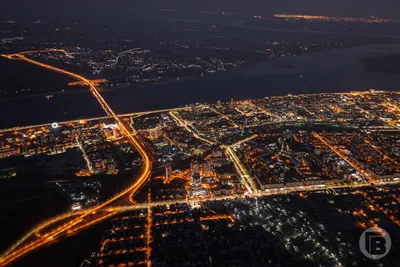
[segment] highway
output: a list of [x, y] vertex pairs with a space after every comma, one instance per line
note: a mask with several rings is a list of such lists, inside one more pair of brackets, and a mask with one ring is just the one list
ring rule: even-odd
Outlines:
[[[162, 113], [166, 112], [184, 110], [189, 108], [185, 107], [180, 107], [178, 108], [174, 108], [158, 110], [147, 111], [123, 114], [119, 114], [118, 117], [121, 119], [128, 117], [138, 116], [151, 114], [158, 113]], [[0, 133], [8, 132], [13, 131], [19, 131], [36, 128], [46, 127], [51, 125], [51, 121], [50, 123], [46, 123], [34, 125], [24, 126], [19, 126], [8, 128], [6, 128], [0, 129]], [[111, 116], [104, 116], [102, 117], [96, 117], [92, 118], [84, 119], [84, 121], [90, 121], [101, 120], [111, 118]], [[72, 123], [78, 123], [82, 121], [82, 119], [79, 119], [75, 120], [58, 122], [59, 126], [60, 125]]]
[[[156, 110], [129, 113], [123, 114], [119, 114], [118, 117], [120, 118], [136, 116], [152, 114], [158, 113], [162, 113], [174, 111], [186, 110], [191, 109], [188, 107], [178, 107], [176, 108], [172, 108]], [[7, 128], [0, 129], [0, 133], [12, 131], [17, 131], [35, 128], [45, 127], [51, 125], [52, 121], [47, 123], [33, 125], [19, 126]], [[336, 93], [323, 93], [317, 94], [322, 96], [327, 95], [349, 95], [347, 94], [358, 95], [369, 94], [371, 91], [364, 91], [362, 92]], [[85, 119], [85, 121], [89, 121], [100, 120], [104, 119], [111, 118], [111, 116], [104, 116], [102, 117], [98, 117]], [[81, 119], [74, 120], [58, 122], [59, 125], [71, 123], [77, 123], [82, 120]], [[17, 54], [8, 55], [2, 54], [0, 56], [10, 59], [17, 59], [12, 57]], [[314, 95], [316, 94], [299, 94], [294, 97], [305, 97]], [[271, 124], [277, 123], [294, 122], [292, 121], [285, 121], [280, 118], [277, 122], [272, 122]], [[209, 107], [209, 105], [200, 105], [196, 107]], [[385, 91], [375, 91], [375, 93], [385, 93]], [[271, 113], [271, 116], [276, 117], [278, 116]], [[265, 111], [265, 114], [268, 114], [268, 111]], [[55, 50], [50, 50], [53, 51]]]
[[[99, 211], [107, 212], [106, 214], [96, 220], [101, 220], [109, 218], [117, 214], [134, 210], [147, 209], [161, 205], [184, 204], [202, 203], [209, 201], [219, 201], [238, 200], [242, 200], [250, 198], [254, 198], [289, 194], [307, 191], [307, 192], [318, 191], [333, 189], [354, 189], [373, 185], [370, 183], [357, 183], [359, 184], [347, 185], [341, 185], [317, 186], [305, 186], [300, 188], [296, 187], [279, 188], [253, 193], [247, 195], [241, 194], [225, 196], [209, 197], [194, 200], [180, 199], [176, 199], [161, 201], [156, 201], [145, 203], [139, 203], [127, 206], [117, 206], [110, 208], [103, 208]], [[27, 234], [24, 240], [34, 233], [41, 236], [40, 231], [51, 224], [67, 218], [68, 216], [79, 215], [79, 213], [69, 213], [48, 220], [44, 222], [39, 226]], [[398, 184], [400, 181], [390, 181], [388, 182], [376, 182], [375, 185], [381, 186], [383, 185]], [[83, 228], [79, 227], [68, 233], [70, 235]], [[92, 222], [92, 225], [97, 222]], [[147, 232], [150, 229], [146, 228]], [[151, 219], [150, 221], [147, 223], [151, 223]]]
[[[69, 71], [46, 64], [30, 59], [25, 56], [28, 53], [24, 52], [19, 54], [5, 55], [1, 55], [7, 58], [22, 60], [35, 65], [63, 74], [70, 76], [88, 85], [92, 93], [98, 101], [108, 116], [110, 116], [115, 119], [122, 133], [133, 147], [138, 151], [142, 158], [144, 166], [142, 172], [132, 185], [101, 204], [85, 212], [76, 218], [72, 219], [67, 223], [46, 234], [32, 242], [15, 250], [4, 256], [0, 259], [0, 266], [5, 266], [13, 262], [28, 253], [48, 243], [52, 242], [57, 238], [66, 234], [69, 235], [76, 231], [86, 228], [109, 216], [108, 214], [104, 215], [96, 216], [96, 212], [128, 194], [134, 194], [144, 184], [151, 174], [152, 166], [152, 162], [147, 153], [136, 137], [131, 134], [131, 131], [113, 111], [101, 95], [95, 86], [91, 81], [84, 77]], [[47, 50], [42, 52], [53, 52], [57, 50]]]
[[231, 160], [233, 162], [236, 169], [248, 191], [248, 192], [252, 193], [258, 191], [257, 185], [255, 184], [254, 180], [250, 175], [248, 171], [237, 156], [235, 152], [235, 151], [231, 148], [239, 145], [258, 137], [256, 134], [249, 137], [239, 141], [229, 146], [221, 146], [225, 151], [227, 155]]
[[[224, 149], [226, 154], [234, 164], [236, 170], [240, 176], [242, 181], [249, 193], [257, 192], [257, 187], [254, 181], [249, 174], [247, 170], [240, 161], [240, 160], [236, 155], [232, 148], [237, 145], [239, 145], [258, 136], [254, 135], [250, 137], [240, 141], [230, 146], [225, 146], [223, 145], [220, 147]], [[178, 126], [185, 128], [188, 132], [192, 133], [194, 137], [210, 145], [215, 145], [215, 142], [203, 137], [198, 134], [188, 126], [189, 124], [188, 122], [182, 119], [176, 114], [172, 111], [168, 114], [174, 119]]]
[[256, 186], [252, 180], [247, 170], [240, 161], [236, 154], [232, 149], [231, 147], [226, 147], [225, 150], [226, 155], [227, 155], [234, 164], [235, 168], [237, 172], [240, 176], [242, 180], [242, 182], [245, 186], [248, 192], [252, 193], [257, 192], [257, 188]]
[[[39, 51], [31, 51], [1, 56], [9, 59], [24, 61], [71, 77], [89, 86], [91, 92], [108, 116], [94, 119], [113, 118], [119, 126], [121, 132], [142, 158], [143, 167], [139, 175], [130, 186], [106, 201], [93, 208], [72, 214], [68, 213], [45, 221], [20, 239], [3, 254], [0, 259], [0, 266], [5, 266], [10, 264], [27, 254], [39, 248], [80, 231], [122, 212], [139, 209], [148, 209], [147, 236], [147, 260], [151, 254], [151, 249], [149, 245], [151, 241], [152, 207], [159, 205], [182, 203], [192, 204], [196, 202], [219, 201], [260, 197], [285, 194], [306, 191], [316, 191], [330, 189], [361, 187], [373, 184], [378, 185], [389, 184], [375, 181], [366, 172], [322, 136], [313, 131], [313, 135], [363, 175], [371, 182], [354, 185], [337, 185], [315, 186], [288, 187], [259, 192], [255, 183], [232, 148], [257, 136], [255, 135], [228, 146], [222, 146], [235, 166], [250, 194], [233, 195], [218, 197], [211, 197], [192, 200], [183, 199], [151, 202], [138, 204], [134, 203], [133, 197], [136, 193], [150, 177], [152, 169], [152, 160], [141, 141], [133, 132], [137, 133], [132, 126], [126, 125], [120, 117], [127, 116], [166, 112], [180, 125], [198, 139], [210, 145], [216, 145], [216, 142], [200, 135], [191, 125], [180, 117], [178, 111], [188, 108], [179, 108], [136, 113], [121, 115], [116, 115], [97, 89], [93, 81], [75, 73], [27, 58], [30, 53], [59, 52], [66, 53], [59, 48]], [[127, 196], [132, 204], [125, 206], [116, 206], [115, 202]], [[0, 133], [4, 131], [17, 130], [32, 128], [37, 126], [27, 126], [26, 128], [18, 127], [11, 129], [0, 130]], [[82, 145], [80, 145], [81, 150], [85, 153]], [[148, 267], [152, 263], [147, 261]], [[42, 126], [48, 126], [48, 124], [43, 124]], [[60, 225], [63, 221], [67, 222]]]

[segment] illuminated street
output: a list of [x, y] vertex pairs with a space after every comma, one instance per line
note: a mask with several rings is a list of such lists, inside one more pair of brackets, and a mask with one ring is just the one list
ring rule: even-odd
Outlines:
[[[122, 132], [127, 138], [133, 147], [134, 147], [138, 150], [144, 161], [143, 172], [130, 187], [117, 194], [112, 198], [85, 212], [76, 218], [55, 229], [34, 241], [11, 252], [0, 260], [0, 265], [6, 265], [21, 257], [25, 254], [46, 244], [49, 242], [53, 242], [58, 236], [67, 234], [68, 235], [76, 231], [81, 230], [109, 216], [108, 214], [98, 218], [94, 216], [99, 209], [103, 208], [128, 194], [136, 192], [145, 182], [148, 178], [151, 172], [151, 161], [145, 150], [143, 148], [120, 119], [114, 113], [96, 89], [92, 82], [79, 75], [29, 59], [20, 53], [15, 55], [5, 56], [11, 59], [18, 58], [45, 68], [71, 76], [86, 83], [107, 114], [113, 117], [120, 127]], [[89, 220], [85, 217], [94, 217]]]
[[345, 1], [327, 2], [312, 0], [299, 0], [296, 6], [285, 0], [268, 3], [243, 2], [217, 3], [210, 1], [195, 3], [156, 2], [130, 3], [99, 1], [95, 4], [79, 1], [38, 3], [6, 0], [0, 13], [0, 111], [0, 208], [3, 215], [0, 222], [4, 234], [0, 243], [0, 266], [80, 267], [245, 266], [399, 266], [400, 213], [400, 16], [395, 12], [399, 6], [365, 0], [362, 4]]

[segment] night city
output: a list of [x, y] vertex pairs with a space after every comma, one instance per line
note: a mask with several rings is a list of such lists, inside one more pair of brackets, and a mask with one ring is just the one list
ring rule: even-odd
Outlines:
[[144, 1], [140, 0], [51, 0], [2, 0], [0, 6], [0, 267], [116, 267], [139, 266], [155, 267], [184, 266], [240, 267], [277, 266], [320, 267], [363, 266], [392, 267], [400, 265], [400, 90], [400, 0], [336, 0], [201, 0]]

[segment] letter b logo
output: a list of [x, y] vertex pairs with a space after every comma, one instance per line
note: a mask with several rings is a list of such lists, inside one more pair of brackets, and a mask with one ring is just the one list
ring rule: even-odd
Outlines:
[[376, 260], [382, 258], [387, 255], [390, 250], [391, 246], [391, 239], [388, 233], [384, 229], [377, 227], [371, 227], [364, 231], [360, 238], [359, 243], [360, 249], [365, 256], [371, 259]]

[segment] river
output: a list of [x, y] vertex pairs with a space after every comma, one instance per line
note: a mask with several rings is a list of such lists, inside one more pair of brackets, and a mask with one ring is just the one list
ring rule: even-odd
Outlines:
[[[396, 53], [400, 53], [400, 45], [394, 44], [386, 45], [382, 44], [325, 51], [298, 57], [286, 57], [214, 74], [207, 74], [204, 78], [190, 79], [185, 79], [146, 86], [130, 86], [114, 90], [103, 91], [103, 96], [116, 113], [125, 113], [181, 106], [198, 102], [205, 102], [212, 103], [218, 100], [262, 98], [267, 96], [306, 93], [333, 92], [341, 92], [357, 90], [367, 90], [371, 88], [387, 90], [400, 90], [400, 73], [365, 73], [363, 64], [359, 62], [359, 58]], [[99, 105], [91, 94], [87, 92], [74, 92], [76, 93], [59, 94], [48, 100], [43, 96], [11, 99], [0, 102], [0, 128], [85, 118], [105, 115]], [[28, 63], [18, 62], [22, 65]]]

